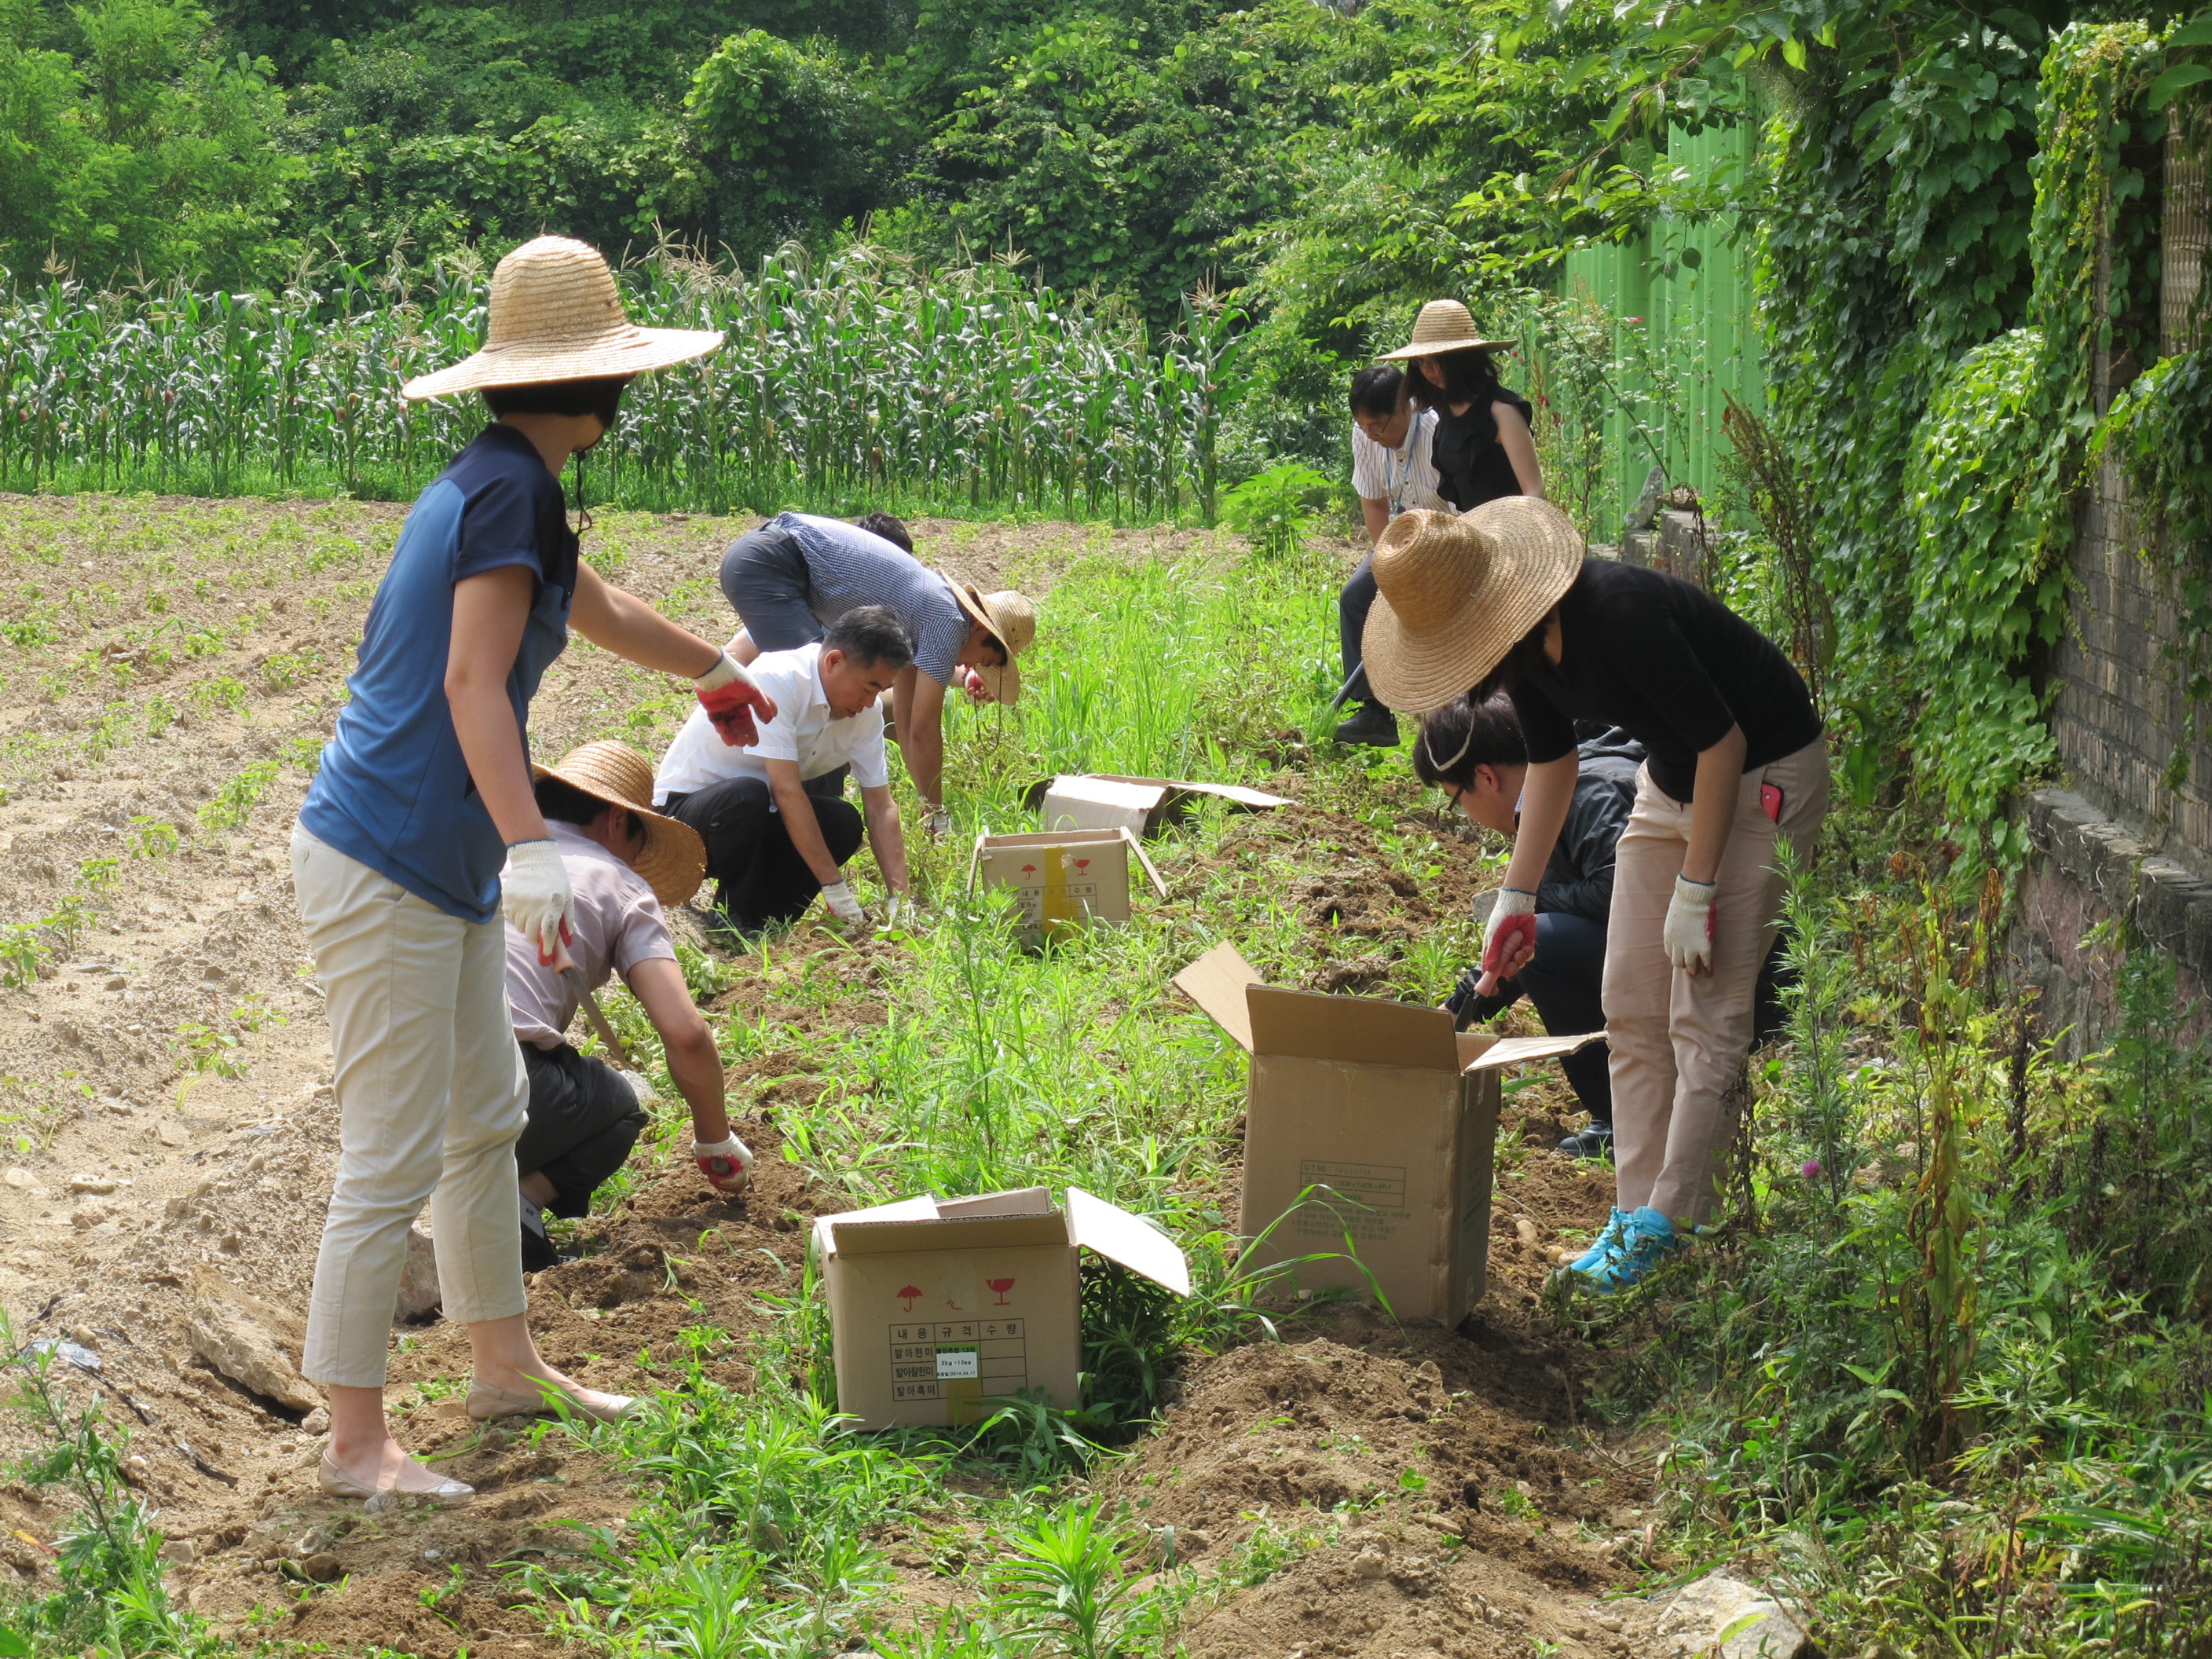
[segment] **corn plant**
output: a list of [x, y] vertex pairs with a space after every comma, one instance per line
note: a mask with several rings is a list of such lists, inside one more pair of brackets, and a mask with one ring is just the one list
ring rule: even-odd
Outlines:
[[[922, 275], [882, 252], [860, 246], [814, 266], [791, 251], [746, 274], [659, 256], [622, 274], [628, 307], [640, 323], [721, 331], [720, 353], [633, 385], [620, 426], [588, 463], [593, 493], [652, 508], [773, 509], [787, 500], [884, 499], [1146, 520], [1213, 514], [1218, 421], [1237, 392], [1238, 313], [1200, 295], [1187, 307], [1181, 327], [1154, 343], [1138, 319], [1112, 302], [1058, 295], [995, 261]], [[325, 489], [404, 498], [425, 484], [485, 419], [473, 399], [407, 405], [396, 394], [404, 380], [473, 350], [485, 331], [485, 283], [481, 272], [394, 265], [328, 267], [276, 294], [101, 294], [59, 279], [0, 301], [0, 488], [132, 487], [227, 494]]]

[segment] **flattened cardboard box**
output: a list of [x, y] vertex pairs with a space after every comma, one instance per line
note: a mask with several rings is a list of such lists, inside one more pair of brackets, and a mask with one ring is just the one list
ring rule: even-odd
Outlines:
[[1051, 1404], [1066, 1410], [1078, 1406], [1080, 1350], [1077, 1253], [1088, 1248], [1182, 1295], [1189, 1292], [1188, 1268], [1181, 1249], [1152, 1224], [1072, 1186], [1063, 1211], [1042, 1187], [951, 1200], [921, 1197], [817, 1219], [815, 1230], [830, 1300], [840, 1408], [866, 1427], [973, 1425], [1020, 1391], [1042, 1389]]
[[1149, 836], [1181, 817], [1193, 799], [1208, 795], [1244, 810], [1272, 810], [1289, 804], [1286, 799], [1245, 787], [1117, 775], [1062, 775], [1032, 786], [1025, 797], [1026, 804], [1040, 811], [1045, 830], [1127, 828], [1139, 837]]
[[1030, 944], [1097, 922], [1117, 923], [1129, 920], [1133, 863], [1142, 870], [1161, 897], [1166, 896], [1166, 886], [1133, 836], [1125, 828], [979, 836], [971, 861], [969, 886], [1009, 886], [1020, 896], [1020, 937]]
[[1312, 1291], [1345, 1287], [1364, 1297], [1379, 1288], [1398, 1317], [1456, 1323], [1484, 1294], [1500, 1071], [1512, 1065], [1570, 1053], [1603, 1036], [1500, 1039], [1486, 1033], [1455, 1034], [1447, 1012], [1385, 1000], [1310, 994], [1267, 987], [1232, 945], [1222, 944], [1187, 968], [1174, 982], [1251, 1054], [1239, 1232], [1248, 1239], [1263, 1239], [1252, 1260], [1256, 1267], [1325, 1255], [1295, 1269], [1297, 1286]]

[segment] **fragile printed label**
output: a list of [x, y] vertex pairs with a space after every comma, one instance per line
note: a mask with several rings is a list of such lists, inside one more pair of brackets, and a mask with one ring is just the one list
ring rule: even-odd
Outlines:
[[952, 1385], [963, 1385], [970, 1397], [1010, 1395], [1029, 1386], [1024, 1319], [898, 1322], [889, 1327], [893, 1399], [900, 1402], [951, 1399]]

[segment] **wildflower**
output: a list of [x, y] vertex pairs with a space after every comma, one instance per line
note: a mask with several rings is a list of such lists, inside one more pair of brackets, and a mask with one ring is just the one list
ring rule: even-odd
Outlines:
[[1802, 1167], [1802, 1174], [1806, 1180], [1809, 1181], [1818, 1178], [1822, 1172], [1823, 1167], [1820, 1160], [1814, 1158], [1805, 1161]]

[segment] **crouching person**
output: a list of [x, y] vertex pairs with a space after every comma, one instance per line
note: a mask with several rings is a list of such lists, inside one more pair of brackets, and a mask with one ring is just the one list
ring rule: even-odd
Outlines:
[[524, 1269], [537, 1272], [557, 1260], [544, 1217], [582, 1218], [596, 1189], [623, 1166], [647, 1120], [633, 1077], [573, 1048], [566, 1035], [584, 997], [620, 973], [661, 1037], [671, 1076], [692, 1112], [695, 1159], [708, 1183], [725, 1194], [744, 1189], [753, 1155], [730, 1130], [719, 1053], [679, 969], [662, 907], [687, 901], [701, 882], [705, 854], [695, 830], [646, 807], [652, 793], [650, 762], [618, 742], [597, 742], [575, 749], [554, 769], [532, 766], [537, 805], [549, 828], [574, 898], [568, 973], [540, 963], [536, 947], [510, 927], [506, 944], [508, 997], [528, 1082], [527, 1121], [516, 1145]]
[[[853, 923], [866, 919], [842, 871], [867, 839], [886, 884], [899, 896], [908, 894], [909, 882], [901, 818], [890, 789], [881, 696], [914, 662], [914, 644], [895, 612], [871, 605], [843, 612], [818, 642], [762, 654], [750, 666], [756, 684], [775, 687], [776, 714], [750, 747], [723, 746], [702, 719], [689, 720], [665, 755], [655, 785], [656, 805], [702, 837], [708, 873], [718, 883], [714, 903], [731, 929], [745, 935], [803, 916], [818, 894], [833, 915]], [[860, 787], [863, 811], [856, 811], [842, 793], [848, 771]]]
[[[1617, 844], [1634, 804], [1637, 773], [1646, 756], [1642, 744], [1617, 729], [1577, 744], [1580, 763], [1568, 815], [1535, 896], [1536, 951], [1534, 959], [1487, 996], [1477, 994], [1481, 969], [1471, 969], [1447, 1004], [1460, 1029], [1495, 1017], [1527, 994], [1550, 1035], [1578, 1035], [1606, 1028], [1601, 991]], [[1414, 755], [1415, 769], [1424, 781], [1442, 790], [1471, 822], [1510, 840], [1516, 832], [1528, 761], [1520, 722], [1510, 699], [1499, 695], [1480, 703], [1464, 698], [1425, 717]], [[1589, 1128], [1561, 1140], [1560, 1152], [1593, 1158], [1609, 1152], [1613, 1134], [1608, 1050], [1601, 1041], [1561, 1059], [1561, 1067], [1590, 1120]]]

